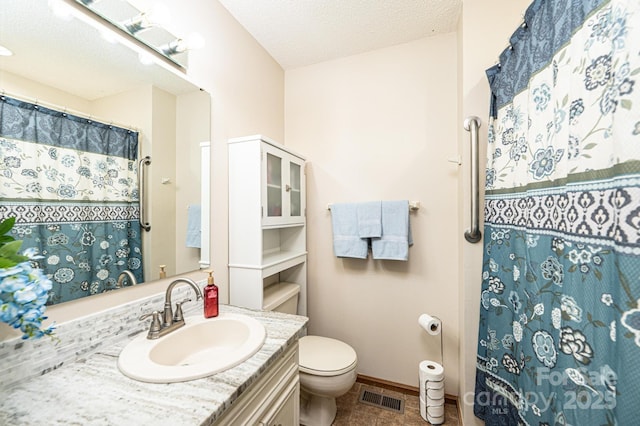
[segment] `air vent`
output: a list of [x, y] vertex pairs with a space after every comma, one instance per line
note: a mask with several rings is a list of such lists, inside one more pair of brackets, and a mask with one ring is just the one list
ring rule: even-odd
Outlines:
[[368, 389], [362, 389], [359, 397], [358, 402], [395, 412], [400, 414], [404, 413], [404, 400], [392, 397], [375, 392]]

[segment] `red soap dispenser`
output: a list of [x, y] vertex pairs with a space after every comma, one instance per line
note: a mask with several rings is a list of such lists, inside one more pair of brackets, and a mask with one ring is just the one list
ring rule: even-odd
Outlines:
[[214, 284], [213, 271], [207, 271], [209, 274], [207, 286], [204, 287], [204, 314], [205, 318], [217, 317], [219, 313], [218, 294], [218, 287]]

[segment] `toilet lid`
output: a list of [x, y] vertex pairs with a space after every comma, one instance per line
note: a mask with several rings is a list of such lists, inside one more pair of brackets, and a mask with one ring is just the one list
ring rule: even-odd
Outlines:
[[355, 350], [347, 344], [341, 341], [331, 338], [316, 336], [304, 336], [299, 341], [299, 361], [300, 371], [306, 373], [321, 376], [334, 376], [342, 374], [353, 369], [357, 361], [357, 356]]

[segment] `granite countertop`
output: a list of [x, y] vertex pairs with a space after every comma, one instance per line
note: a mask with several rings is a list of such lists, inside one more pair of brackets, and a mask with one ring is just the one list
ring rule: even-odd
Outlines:
[[308, 321], [306, 317], [287, 315], [274, 312], [260, 312], [221, 304], [220, 312], [240, 313], [256, 318], [265, 326], [267, 333], [266, 340], [259, 352], [240, 365], [212, 376], [187, 382], [167, 384], [155, 384], [136, 381], [123, 375], [117, 368], [117, 356], [129, 340], [99, 350], [85, 358], [35, 378], [27, 380], [9, 389], [0, 398], [0, 423], [13, 426], [42, 424], [55, 425], [211, 425], [224, 414], [226, 410], [290, 345], [295, 343]]

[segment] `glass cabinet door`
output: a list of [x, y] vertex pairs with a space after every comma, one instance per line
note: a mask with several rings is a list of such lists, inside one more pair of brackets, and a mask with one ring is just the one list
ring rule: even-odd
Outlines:
[[290, 184], [287, 188], [289, 193], [290, 205], [290, 216], [301, 216], [302, 212], [301, 199], [301, 166], [290, 161]]
[[283, 194], [282, 187], [283, 178], [282, 173], [282, 158], [276, 156], [267, 152], [266, 158], [267, 172], [267, 210], [266, 215], [269, 217], [281, 217], [282, 215]]

